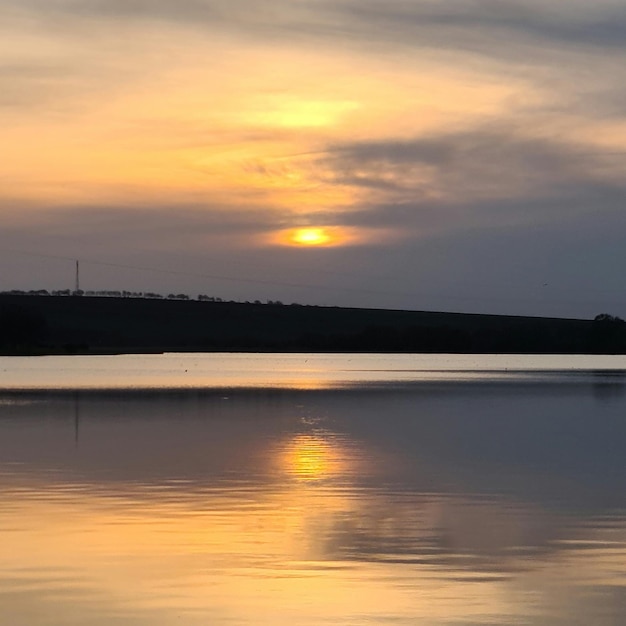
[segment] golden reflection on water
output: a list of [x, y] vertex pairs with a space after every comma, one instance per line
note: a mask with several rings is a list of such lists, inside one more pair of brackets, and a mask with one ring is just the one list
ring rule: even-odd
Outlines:
[[317, 481], [332, 478], [338, 478], [355, 469], [351, 465], [351, 459], [348, 449], [327, 433], [303, 434], [297, 435], [285, 444], [283, 450], [279, 452], [280, 463], [286, 474], [300, 480], [307, 481]]
[[[504, 502], [482, 503], [471, 499], [430, 496], [343, 493], [297, 481], [266, 491], [229, 488], [183, 492], [167, 499], [138, 487], [124, 494], [102, 493], [90, 485], [21, 484], [19, 492], [5, 491], [13, 505], [0, 511], [0, 616], [16, 615], [10, 626], [54, 626], [77, 623], [155, 626], [215, 624], [267, 625], [386, 624], [512, 623], [516, 616], [526, 616], [528, 624], [563, 624], [558, 619], [566, 614], [576, 625], [576, 610], [593, 615], [601, 596], [567, 605], [575, 589], [590, 585], [621, 587], [626, 576], [626, 526], [622, 521], [608, 529], [587, 529], [586, 538], [553, 543], [531, 561], [499, 532], [509, 523], [523, 524], [542, 516], [542, 511], [513, 510]], [[467, 533], [481, 534], [477, 544]]]
[[[520, 624], [531, 626], [607, 626], [620, 623], [620, 595], [626, 586], [626, 518], [620, 514], [602, 519], [582, 510], [577, 514], [551, 506], [532, 492], [481, 494], [494, 465], [481, 475], [483, 455], [474, 467], [453, 447], [454, 455], [443, 462], [429, 454], [434, 437], [424, 443], [412, 428], [427, 418], [422, 395], [407, 397], [405, 415], [388, 400], [377, 404], [371, 396], [340, 396], [321, 404], [320, 395], [232, 396], [227, 403], [221, 396], [206, 400], [182, 398], [107, 402], [85, 399], [81, 405], [80, 441], [74, 446], [72, 402], [51, 403], [60, 413], [46, 415], [44, 404], [13, 411], [14, 420], [0, 420], [0, 452], [15, 462], [0, 462], [0, 623], [15, 626], [299, 626]], [[363, 427], [369, 411], [395, 433], [391, 450]], [[535, 472], [502, 466], [502, 473], [513, 472], [508, 485], [537, 481]], [[456, 409], [465, 412], [472, 396], [461, 395]], [[530, 393], [525, 387], [519, 396], [502, 396], [513, 404]], [[60, 455], [45, 457], [57, 445]], [[440, 431], [448, 438], [447, 424]]]

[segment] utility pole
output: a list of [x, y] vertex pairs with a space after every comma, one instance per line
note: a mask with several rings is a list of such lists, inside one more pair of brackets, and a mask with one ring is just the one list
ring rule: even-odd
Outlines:
[[79, 262], [80, 261], [76, 260], [76, 268], [75, 287], [75, 291], [77, 295], [80, 290], [79, 275]]

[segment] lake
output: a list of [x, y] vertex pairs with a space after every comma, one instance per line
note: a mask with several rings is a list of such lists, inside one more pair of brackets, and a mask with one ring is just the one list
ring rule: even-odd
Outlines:
[[131, 356], [0, 358], [0, 623], [15, 626], [221, 626], [492, 625], [605, 626], [626, 623], [626, 356], [219, 354], [168, 354]]

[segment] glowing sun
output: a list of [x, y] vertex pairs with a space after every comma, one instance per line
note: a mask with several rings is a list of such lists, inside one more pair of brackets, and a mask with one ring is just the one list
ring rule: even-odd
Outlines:
[[269, 243], [287, 246], [304, 248], [325, 247], [334, 247], [354, 244], [366, 240], [367, 237], [353, 228], [340, 226], [331, 225], [329, 226], [312, 226], [293, 228], [276, 231], [270, 234], [266, 239]]
[[330, 242], [332, 238], [330, 233], [323, 228], [300, 228], [295, 230], [291, 234], [291, 240], [294, 244], [306, 246], [316, 246], [326, 244]]

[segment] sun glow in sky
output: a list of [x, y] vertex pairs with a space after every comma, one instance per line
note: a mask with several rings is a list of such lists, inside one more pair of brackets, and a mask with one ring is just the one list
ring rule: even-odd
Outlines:
[[327, 244], [332, 241], [332, 237], [326, 229], [322, 228], [301, 228], [294, 231], [292, 237], [292, 242], [297, 245], [314, 246]]
[[357, 245], [363, 245], [376, 240], [381, 244], [389, 240], [395, 235], [382, 229], [371, 229], [336, 226], [307, 226], [280, 230], [272, 234], [268, 240], [272, 245], [307, 248], [322, 248], [343, 247]]
[[[35, 270], [1, 251], [8, 247], [50, 255], [128, 263], [180, 272], [174, 275], [93, 273], [89, 287], [201, 292], [237, 299], [273, 298], [339, 304], [582, 316], [625, 305], [616, 258], [621, 254], [624, 231], [626, 121], [618, 103], [623, 101], [626, 48], [598, 25], [615, 23], [611, 0], [590, 4], [522, 1], [516, 5], [392, 0], [285, 1], [243, 0], [235, 5], [205, 0], [178, 3], [54, 2], [0, 0], [0, 117], [3, 157], [0, 172], [0, 253], [12, 269], [0, 282], [0, 288], [66, 288], [66, 268], [47, 263]], [[307, 285], [324, 268], [327, 278], [314, 291], [271, 289], [269, 282]], [[207, 283], [196, 276], [216, 266], [232, 268], [230, 281]], [[355, 281], [367, 283], [369, 296], [346, 295]], [[327, 268], [340, 266], [356, 280], [332, 277]], [[589, 258], [583, 271], [573, 272], [569, 259]], [[302, 248], [321, 248], [327, 257], [306, 255]]]

